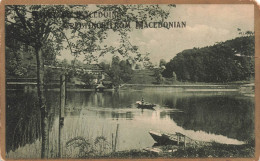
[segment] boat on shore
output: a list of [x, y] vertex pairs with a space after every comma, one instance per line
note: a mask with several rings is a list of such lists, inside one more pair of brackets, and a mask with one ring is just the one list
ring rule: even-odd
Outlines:
[[[168, 134], [160, 132], [153, 131], [149, 131], [149, 133], [154, 140], [155, 141], [160, 145], [164, 145], [175, 144], [177, 143], [177, 138], [173, 137], [171, 137], [171, 134]], [[174, 135], [173, 133], [172, 135]]]
[[192, 139], [188, 138], [188, 137], [181, 133], [175, 132], [177, 133], [171, 134], [162, 132], [152, 131], [153, 130], [149, 131], [149, 133], [152, 137], [154, 140], [155, 141], [160, 145], [182, 145], [186, 146], [187, 143], [191, 143], [192, 141]]

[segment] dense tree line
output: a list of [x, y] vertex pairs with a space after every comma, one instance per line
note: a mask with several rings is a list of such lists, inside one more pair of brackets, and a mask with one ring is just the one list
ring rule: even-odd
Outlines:
[[195, 48], [183, 51], [179, 53], [165, 65], [166, 69], [162, 72], [163, 76], [169, 78], [173, 77], [173, 73], [176, 73], [177, 79], [180, 81], [207, 82], [224, 82], [237, 81], [248, 80], [254, 77], [254, 36], [250, 35], [245, 35], [247, 36], [238, 37], [234, 39], [223, 42], [217, 43], [215, 45], [202, 48]]
[[118, 86], [131, 80], [133, 73], [133, 69], [132, 71], [131, 64], [126, 60], [119, 60], [121, 59], [117, 56], [115, 56], [112, 58], [112, 62], [111, 65], [107, 64], [103, 63], [105, 62], [100, 63], [101, 68], [104, 69], [105, 72], [108, 76], [109, 80], [111, 80], [112, 84], [117, 87]]

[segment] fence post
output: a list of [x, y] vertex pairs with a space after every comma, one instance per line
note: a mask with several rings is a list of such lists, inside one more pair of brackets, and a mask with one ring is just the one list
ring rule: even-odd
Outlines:
[[186, 147], [186, 136], [184, 134], [184, 147]]
[[114, 141], [113, 132], [112, 135], [112, 152], [114, 152]]
[[117, 143], [118, 139], [118, 136], [119, 124], [117, 124], [116, 133], [114, 147], [114, 153], [116, 150]]
[[177, 133], [177, 145], [179, 145], [180, 139], [180, 137]]
[[66, 78], [64, 74], [63, 73], [60, 77], [60, 103], [59, 120], [59, 128], [58, 149], [58, 157], [61, 158], [62, 158], [62, 145], [61, 140], [63, 131], [64, 119], [65, 99], [66, 101]]

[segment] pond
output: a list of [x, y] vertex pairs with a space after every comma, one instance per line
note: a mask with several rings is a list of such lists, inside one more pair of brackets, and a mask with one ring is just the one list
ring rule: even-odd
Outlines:
[[[180, 132], [195, 140], [208, 141], [213, 141], [226, 144], [243, 144], [254, 138], [254, 97], [245, 96], [237, 92], [212, 92], [208, 91], [200, 92], [188, 92], [164, 88], [146, 88], [141, 90], [125, 90], [117, 92], [111, 91], [104, 92], [82, 91], [67, 91], [66, 108], [65, 112], [64, 125], [61, 140], [63, 147], [63, 155], [68, 157], [68, 141], [76, 137], [81, 137], [87, 140], [94, 142], [97, 137], [104, 136], [106, 143], [110, 146], [115, 143], [116, 134], [117, 136], [116, 151], [135, 149], [140, 149], [153, 146], [155, 142], [149, 134], [150, 130], [157, 130], [170, 133]], [[37, 93], [33, 91], [12, 90], [6, 92], [6, 150], [9, 158], [40, 158], [40, 113], [37, 107]], [[58, 133], [59, 99], [59, 91], [50, 90], [46, 92], [47, 105], [49, 108], [49, 136], [50, 140], [49, 147], [49, 156], [55, 158], [57, 151]], [[148, 102], [156, 104], [155, 110], [141, 109], [137, 108], [135, 102], [141, 100], [142, 97]]]

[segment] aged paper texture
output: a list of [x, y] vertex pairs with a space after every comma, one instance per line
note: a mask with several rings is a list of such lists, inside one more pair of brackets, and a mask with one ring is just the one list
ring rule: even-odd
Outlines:
[[1, 159], [6, 160], [66, 159], [71, 160], [83, 159], [114, 160], [209, 160], [259, 160], [259, 99], [259, 27], [260, 23], [259, 7], [255, 2], [231, 0], [226, 2], [200, 0], [202, 1], [146, 1], [105, 0], [100, 2], [90, 1], [29, 1], [1, 1], [0, 60], [0, 91], [1, 137], [0, 141]]

